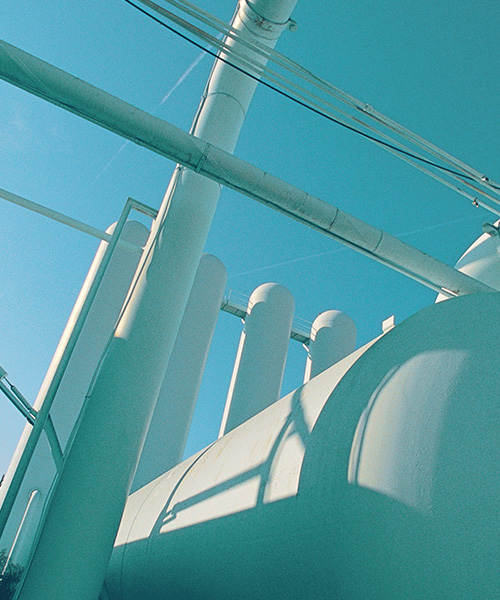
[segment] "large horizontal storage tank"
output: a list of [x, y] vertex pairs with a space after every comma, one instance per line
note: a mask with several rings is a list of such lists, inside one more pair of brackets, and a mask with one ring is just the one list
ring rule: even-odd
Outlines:
[[457, 298], [428, 307], [394, 328], [369, 346], [355, 352], [131, 496], [126, 508], [106, 582], [106, 593], [113, 599], [214, 599], [449, 600], [500, 599], [499, 558], [500, 491], [499, 435], [500, 294], [481, 294]]

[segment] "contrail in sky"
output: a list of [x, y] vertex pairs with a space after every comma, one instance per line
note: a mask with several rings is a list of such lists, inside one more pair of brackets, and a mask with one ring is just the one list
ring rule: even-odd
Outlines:
[[[346, 251], [348, 248], [344, 247], [328, 251], [308, 255], [269, 265], [238, 273], [230, 276], [229, 279], [247, 275], [278, 267], [294, 264], [323, 256], [330, 255]], [[472, 220], [470, 217], [464, 218], [437, 224], [431, 226], [397, 234], [394, 237], [405, 237], [455, 224]], [[473, 217], [475, 219], [484, 218], [484, 215]]]
[[[178, 88], [201, 61], [207, 53], [201, 52], [190, 65], [166, 94], [151, 114], [155, 114], [160, 108]], [[131, 141], [126, 140], [111, 158], [105, 166], [94, 179], [91, 185], [95, 184], [98, 180], [107, 170], [110, 166]]]
[[155, 112], [160, 108], [185, 80], [196, 66], [199, 64], [206, 54], [205, 52], [201, 52], [186, 70], [180, 77], [170, 90], [167, 93], [161, 101], [157, 108], [156, 107]]

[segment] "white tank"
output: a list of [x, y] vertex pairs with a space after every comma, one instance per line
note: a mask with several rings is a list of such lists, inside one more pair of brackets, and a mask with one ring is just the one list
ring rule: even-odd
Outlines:
[[249, 299], [247, 311], [225, 407], [219, 437], [230, 431], [279, 399], [287, 355], [294, 312], [294, 301], [290, 292], [282, 285], [275, 283], [267, 283], [256, 288]]
[[333, 598], [347, 600], [492, 600], [500, 597], [498, 538], [500, 523], [499, 416], [498, 366], [500, 362], [500, 294], [480, 294], [461, 297], [430, 306], [395, 327], [368, 348], [361, 348], [129, 498], [109, 569], [107, 587], [110, 598], [123, 600], [171, 598], [218, 600]]
[[305, 369], [304, 384], [308, 381], [334, 364], [347, 356], [355, 350], [356, 338], [356, 328], [352, 319], [346, 314], [337, 310], [330, 310], [319, 314], [314, 321], [311, 328], [309, 350]]
[[145, 485], [177, 464], [182, 460], [210, 346], [218, 318], [227, 281], [227, 272], [222, 262], [213, 255], [203, 254], [201, 259], [168, 366], [142, 452], [132, 488], [132, 492]]
[[[489, 232], [481, 235], [467, 250], [456, 263], [455, 268], [464, 273], [500, 291], [500, 237], [499, 230], [500, 220], [493, 225], [488, 226]], [[437, 298], [438, 302], [446, 300], [445, 296], [440, 294]]]

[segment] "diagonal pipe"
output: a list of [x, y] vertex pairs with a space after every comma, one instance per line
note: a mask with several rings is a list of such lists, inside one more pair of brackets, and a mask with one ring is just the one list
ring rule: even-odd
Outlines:
[[490, 292], [494, 290], [381, 230], [377, 229], [330, 204], [303, 191], [209, 143], [195, 137], [167, 122], [151, 115], [114, 96], [83, 81], [5, 42], [0, 40], [0, 78], [113, 132], [131, 141], [273, 208], [344, 244], [448, 297], [479, 292]]

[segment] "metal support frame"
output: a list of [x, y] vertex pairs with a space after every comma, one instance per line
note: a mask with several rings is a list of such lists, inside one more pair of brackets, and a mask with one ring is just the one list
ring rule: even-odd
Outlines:
[[[0, 198], [17, 205], [37, 213], [99, 239], [109, 242], [112, 236], [106, 232], [42, 205], [0, 188]], [[119, 240], [119, 246], [135, 252], [142, 252], [143, 249], [125, 240]], [[148, 206], [150, 212], [153, 219], [156, 215], [156, 211]]]
[[[0, 389], [16, 408], [31, 425], [34, 425], [38, 413], [29, 403], [19, 390], [7, 380], [4, 372], [3, 376], [0, 373]], [[57, 469], [62, 461], [63, 454], [50, 414], [45, 424], [45, 431], [56, 467]]]
[[[246, 306], [249, 298], [245, 295], [233, 290], [228, 290], [224, 296], [220, 310], [238, 317], [244, 321], [247, 315], [247, 310]], [[290, 339], [297, 341], [307, 346], [310, 341], [310, 331], [311, 323], [301, 318], [295, 317], [293, 321], [292, 327], [290, 335]]]
[[37, 412], [14, 386], [13, 387], [4, 375], [0, 380], [0, 389], [21, 414], [33, 425]]
[[[135, 210], [153, 219], [158, 215], [156, 210], [132, 198], [128, 198], [116, 225], [113, 233], [109, 238], [109, 242], [81, 310], [78, 316], [52, 380], [41, 408], [38, 413], [14, 386], [8, 387], [4, 381], [6, 373], [0, 369], [0, 389], [33, 427], [19, 462], [0, 509], [0, 536], [2, 535], [6, 524], [39, 439], [43, 430], [46, 433], [57, 469], [62, 463], [63, 455], [50, 414], [51, 407], [76, 344], [108, 266], [115, 250], [120, 241], [122, 232], [131, 210]], [[126, 245], [136, 249], [137, 247], [131, 244]]]

